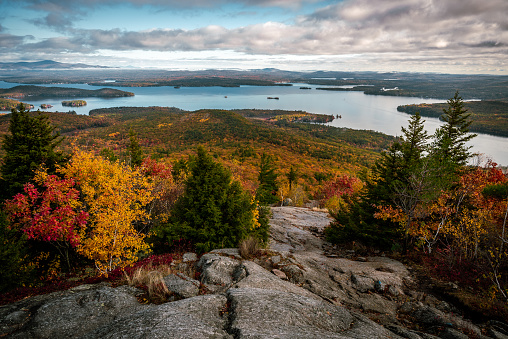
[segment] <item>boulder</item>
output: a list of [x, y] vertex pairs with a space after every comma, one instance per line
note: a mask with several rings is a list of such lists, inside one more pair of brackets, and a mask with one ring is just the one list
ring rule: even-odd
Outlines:
[[281, 271], [285, 273], [289, 281], [295, 284], [300, 284], [304, 282], [304, 273], [302, 269], [297, 265], [293, 264], [288, 264], [290, 265], [286, 265], [279, 268]]
[[214, 285], [227, 288], [233, 283], [233, 274], [236, 267], [240, 264], [239, 260], [220, 255], [216, 253], [209, 253], [202, 256], [197, 265], [202, 271], [200, 278], [203, 284]]
[[279, 278], [283, 280], [288, 280], [286, 274], [280, 270], [276, 269], [272, 269], [272, 273], [278, 277]]
[[432, 306], [423, 304], [422, 302], [405, 302], [399, 309], [399, 314], [407, 314], [417, 323], [424, 326], [429, 327], [437, 326], [450, 327], [469, 333], [474, 333], [478, 338], [481, 334], [481, 329], [468, 321], [463, 319], [457, 315], [445, 313]]
[[10, 333], [10, 338], [79, 338], [96, 329], [107, 324], [120, 314], [126, 314], [137, 311], [141, 306], [134, 295], [135, 291], [124, 288], [112, 288], [108, 286], [96, 285], [84, 285], [61, 293], [50, 294], [43, 298], [22, 301], [7, 307], [13, 311], [2, 318], [2, 336]]
[[238, 288], [251, 288], [264, 289], [283, 292], [288, 292], [313, 298], [319, 299], [319, 296], [317, 296], [303, 288], [281, 279], [263, 268], [254, 262], [246, 261], [240, 265], [246, 270], [246, 277], [236, 283], [233, 287]]
[[182, 259], [182, 260], [184, 263], [188, 262], [192, 262], [197, 261], [197, 254], [192, 252], [187, 252], [183, 254]]
[[123, 338], [135, 339], [140, 338], [167, 338], [184, 339], [191, 338], [230, 339], [234, 338], [225, 329], [227, 321], [223, 315], [226, 308], [227, 298], [221, 295], [205, 295], [159, 305], [155, 305], [143, 308], [137, 312], [123, 315], [106, 325], [99, 328], [95, 331], [88, 334], [85, 338], [90, 339], [100, 338], [104, 339]]
[[200, 282], [196, 280], [188, 278], [182, 274], [171, 274], [164, 277], [163, 280], [169, 291], [173, 293], [182, 298], [188, 298], [196, 296], [199, 294], [199, 290]]
[[360, 292], [364, 293], [375, 289], [375, 283], [374, 279], [370, 277], [357, 274], [352, 274], [351, 277], [351, 281], [353, 284], [354, 288]]
[[320, 300], [292, 293], [256, 288], [233, 288], [228, 290], [227, 295], [228, 300], [231, 304], [230, 331], [235, 334], [235, 338], [347, 338], [400, 338], [382, 327], [358, 315], [351, 313], [345, 309]]

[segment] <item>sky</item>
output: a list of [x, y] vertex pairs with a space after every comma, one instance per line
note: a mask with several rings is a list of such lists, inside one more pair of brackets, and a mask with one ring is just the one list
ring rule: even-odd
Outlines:
[[300, 71], [324, 70], [337, 71], [422, 72], [469, 74], [508, 74], [508, 0], [345, 0], [341, 1], [301, 0], [84, 0], [0, 0], [0, 62], [35, 61], [48, 60], [116, 67], [154, 68], [174, 70], [279, 68], [283, 70]]

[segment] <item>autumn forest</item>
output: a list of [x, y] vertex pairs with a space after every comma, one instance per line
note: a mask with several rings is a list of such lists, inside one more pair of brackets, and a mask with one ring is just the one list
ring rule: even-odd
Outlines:
[[493, 161], [476, 161], [466, 142], [474, 138], [468, 107], [457, 92], [446, 104], [439, 106], [444, 124], [431, 136], [424, 130], [422, 116], [430, 113], [426, 108], [420, 112], [415, 106], [399, 138], [378, 133], [325, 126], [334, 117], [298, 111], [242, 110], [211, 110], [187, 111], [170, 107], [120, 107], [94, 110], [88, 115], [32, 112], [21, 106], [0, 117], [2, 192], [2, 211], [0, 217], [0, 281], [5, 303], [31, 289], [44, 287], [72, 276], [78, 279], [110, 279], [129, 271], [135, 265], [186, 249], [202, 253], [221, 247], [236, 247], [247, 241], [267, 246], [271, 205], [311, 206], [329, 211], [334, 220], [324, 234], [329, 242], [363, 251], [380, 251], [403, 260], [412, 261], [422, 272], [442, 281], [455, 281], [466, 288], [452, 296], [471, 309], [493, 315], [508, 314], [508, 237], [506, 228], [508, 209], [508, 177]]

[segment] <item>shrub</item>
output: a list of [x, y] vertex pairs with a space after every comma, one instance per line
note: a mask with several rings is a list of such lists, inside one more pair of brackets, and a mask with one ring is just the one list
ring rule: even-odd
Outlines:
[[22, 232], [10, 229], [7, 219], [2, 211], [0, 211], [0, 292], [3, 292], [9, 289], [21, 286], [29, 281], [31, 272], [30, 267], [26, 263], [27, 249], [28, 249], [26, 237]]
[[167, 238], [170, 246], [175, 241], [185, 238], [194, 244], [198, 252], [205, 252], [215, 248], [236, 247], [242, 239], [246, 237], [249, 231], [255, 228], [253, 214], [256, 206], [246, 192], [242, 188], [238, 181], [233, 181], [231, 173], [219, 163], [214, 161], [212, 157], [201, 147], [197, 151], [197, 156], [191, 165], [190, 175], [186, 181], [183, 195], [176, 202], [167, 223], [163, 224], [158, 228], [157, 232], [160, 237]]

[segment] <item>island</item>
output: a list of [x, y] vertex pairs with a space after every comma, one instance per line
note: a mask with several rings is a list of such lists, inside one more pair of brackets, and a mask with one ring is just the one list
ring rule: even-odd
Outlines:
[[29, 85], [20, 85], [22, 86], [17, 86], [7, 89], [0, 89], [0, 97], [5, 98], [13, 98], [17, 99], [30, 97], [30, 99], [47, 98], [53, 98], [96, 97], [112, 98], [117, 97], [127, 97], [134, 96], [134, 93], [110, 88], [104, 88], [96, 90], [90, 90], [74, 88], [60, 87], [52, 87]]
[[87, 102], [83, 100], [72, 100], [70, 101], [62, 101], [62, 106], [79, 107], [87, 105]]

